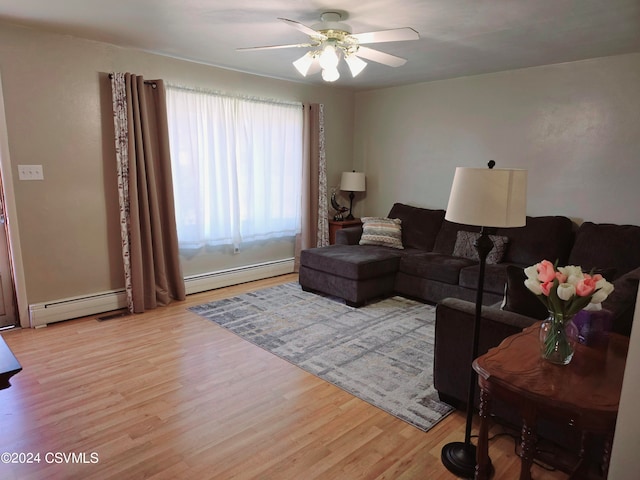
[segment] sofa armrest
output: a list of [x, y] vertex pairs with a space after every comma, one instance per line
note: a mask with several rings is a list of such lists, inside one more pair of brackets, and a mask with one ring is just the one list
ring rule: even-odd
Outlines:
[[[457, 406], [466, 403], [470, 370], [472, 361], [471, 354], [473, 335], [473, 326], [475, 319], [475, 303], [454, 298], [446, 298], [436, 306], [435, 342], [434, 353], [434, 386], [439, 393], [440, 398]], [[537, 321], [533, 318], [492, 307], [483, 307], [479, 335], [478, 356], [484, 354], [491, 348], [496, 346], [507, 337], [520, 332]], [[476, 399], [478, 394], [476, 389]]]
[[613, 282], [615, 289], [602, 304], [602, 307], [612, 312], [614, 317], [612, 330], [617, 333], [630, 336], [635, 311], [635, 307], [639, 283], [640, 283], [640, 267], [626, 273]]
[[362, 234], [363, 230], [362, 226], [354, 226], [341, 229], [336, 231], [335, 243], [339, 245], [358, 245]]

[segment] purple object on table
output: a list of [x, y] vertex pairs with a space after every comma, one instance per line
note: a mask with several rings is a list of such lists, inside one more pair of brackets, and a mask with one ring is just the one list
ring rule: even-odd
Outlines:
[[608, 336], [607, 334], [611, 331], [613, 316], [611, 311], [602, 308], [602, 310], [592, 311], [582, 310], [577, 313], [573, 320], [579, 332], [579, 342], [588, 346], [597, 346], [605, 343]]

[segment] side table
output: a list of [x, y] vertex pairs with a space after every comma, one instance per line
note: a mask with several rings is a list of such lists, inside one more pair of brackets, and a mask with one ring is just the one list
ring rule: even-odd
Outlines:
[[329, 241], [330, 245], [336, 244], [335, 243], [336, 232], [344, 228], [363, 225], [360, 219], [356, 218], [357, 219], [340, 221], [334, 220], [329, 220]]
[[[522, 417], [521, 444], [522, 450], [520, 480], [530, 480], [536, 441], [536, 419], [540, 417], [571, 425], [583, 432], [583, 442], [587, 442], [592, 434], [603, 435], [606, 441], [603, 457], [603, 469], [606, 476], [618, 409], [629, 340], [621, 335], [610, 333], [606, 347], [596, 348], [578, 344], [572, 362], [565, 366], [554, 365], [541, 358], [538, 334], [540, 326], [539, 322], [508, 338], [499, 345], [476, 359], [473, 363], [481, 390], [480, 397], [480, 415], [481, 421], [477, 450], [476, 480], [488, 479], [491, 472], [488, 453], [488, 440], [489, 418], [492, 398], [499, 398], [517, 407]], [[582, 455], [575, 470], [569, 478], [582, 479], [586, 477], [588, 459]], [[583, 443], [582, 452], [586, 449]]]

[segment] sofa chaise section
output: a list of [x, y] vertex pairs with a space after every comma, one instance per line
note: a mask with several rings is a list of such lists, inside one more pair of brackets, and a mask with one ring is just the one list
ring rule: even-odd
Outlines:
[[364, 227], [350, 227], [336, 232], [336, 245], [303, 250], [301, 254], [299, 282], [303, 290], [320, 292], [344, 299], [348, 305], [359, 306], [376, 298], [389, 296], [395, 294], [395, 282], [401, 258], [408, 258], [431, 250], [434, 244], [444, 218], [444, 210], [432, 210], [396, 203], [389, 212], [388, 218], [401, 220], [401, 228], [402, 250], [382, 245], [359, 245]]
[[301, 264], [299, 272], [299, 282], [304, 291], [315, 291], [334, 296], [344, 299], [347, 305], [358, 307], [372, 299], [391, 295], [394, 288], [394, 280], [401, 254], [396, 250], [382, 247], [362, 245], [331, 245], [333, 246], [306, 249], [301, 252]]

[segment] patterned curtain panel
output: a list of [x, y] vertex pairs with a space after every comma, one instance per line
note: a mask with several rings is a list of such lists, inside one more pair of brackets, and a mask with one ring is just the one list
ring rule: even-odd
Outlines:
[[318, 125], [316, 130], [318, 137], [318, 165], [317, 169], [318, 173], [318, 210], [317, 233], [317, 247], [329, 245], [328, 214], [327, 180], [326, 171], [325, 135], [324, 133], [324, 104], [318, 104]]
[[301, 234], [296, 237], [296, 242], [294, 266], [295, 271], [299, 271], [300, 252], [304, 249], [329, 245], [328, 222], [328, 212], [324, 123], [324, 106], [320, 104], [304, 105], [303, 132], [304, 137], [303, 144], [303, 152], [304, 156], [302, 190], [302, 211]]
[[163, 80], [145, 81], [142, 77], [126, 73], [113, 73], [111, 77], [121, 226], [122, 252], [125, 274], [125, 286], [129, 312], [138, 313], [185, 298], [185, 287], [179, 259], [169, 147], [165, 92]]

